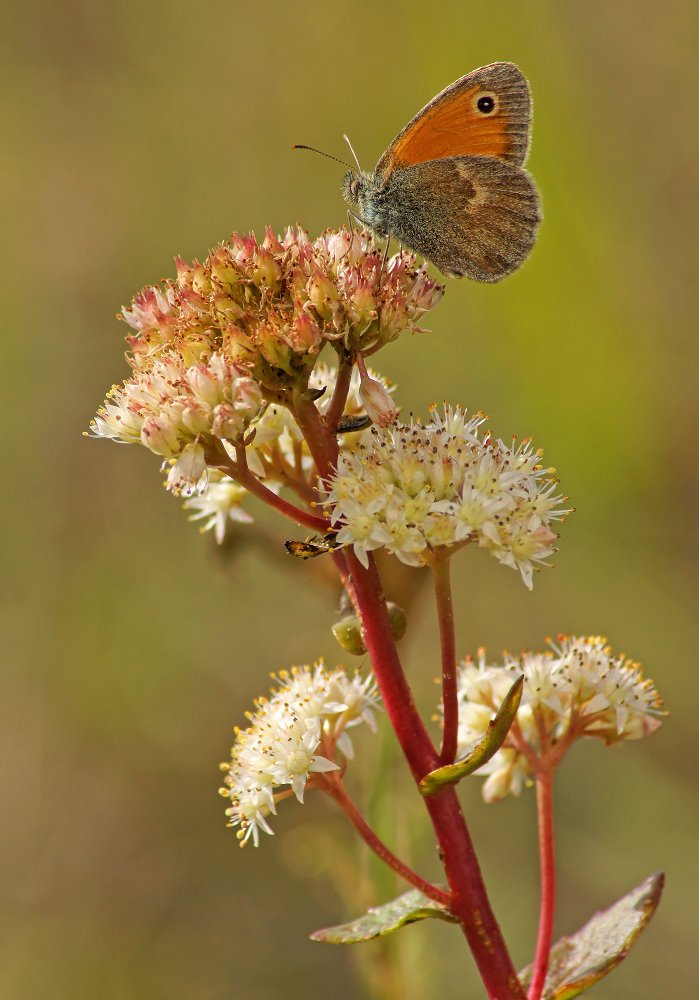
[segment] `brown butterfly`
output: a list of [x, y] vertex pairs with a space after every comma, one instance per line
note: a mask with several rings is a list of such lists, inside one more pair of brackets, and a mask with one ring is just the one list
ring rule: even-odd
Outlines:
[[443, 90], [405, 126], [381, 157], [373, 173], [349, 171], [343, 181], [344, 198], [357, 209], [356, 218], [383, 239], [392, 237], [434, 263], [441, 272], [482, 282], [496, 282], [518, 268], [531, 251], [541, 219], [539, 197], [533, 181], [523, 167], [530, 144], [531, 102], [527, 80], [513, 63], [497, 62], [472, 71]]

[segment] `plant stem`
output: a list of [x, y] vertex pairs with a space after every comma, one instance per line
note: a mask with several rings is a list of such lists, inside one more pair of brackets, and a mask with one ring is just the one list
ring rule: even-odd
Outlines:
[[318, 533], [324, 534], [330, 530], [330, 525], [328, 520], [303, 510], [275, 493], [263, 484], [249, 469], [245, 460], [244, 447], [236, 448], [239, 460], [235, 461], [221, 448], [213, 454], [207, 451], [207, 464], [222, 471], [263, 502], [291, 520]]
[[[454, 788], [446, 788], [424, 800], [434, 828], [451, 893], [450, 909], [457, 916], [491, 1000], [523, 1000], [525, 996], [490, 904], [470, 836]], [[416, 782], [439, 765], [439, 759], [415, 705], [400, 662], [392, 635], [380, 579], [372, 560], [366, 570], [349, 550], [346, 556], [362, 618], [365, 642], [370, 656], [385, 708]]]
[[553, 768], [540, 768], [536, 781], [536, 785], [541, 879], [541, 904], [536, 951], [532, 978], [527, 1000], [540, 1000], [544, 988], [549, 961], [552, 939], [556, 891], [553, 816]]
[[448, 908], [451, 900], [450, 894], [426, 881], [394, 855], [368, 824], [357, 807], [348, 794], [342, 780], [336, 772], [315, 776], [315, 784], [330, 795], [343, 810], [359, 834], [372, 851], [405, 880], [425, 895]]
[[[434, 828], [451, 893], [450, 910], [458, 917], [490, 1000], [524, 1000], [525, 996], [490, 904], [470, 836], [454, 788], [446, 788], [424, 800]], [[365, 641], [385, 708], [416, 783], [439, 765], [439, 758], [416, 707], [400, 661], [392, 634], [381, 581], [372, 557], [365, 569], [351, 550], [347, 548], [345, 556], [352, 583], [356, 606], [360, 611]], [[328, 479], [337, 463], [338, 446], [336, 439], [312, 402], [299, 398], [295, 401], [293, 412], [310, 449], [322, 480]]]
[[434, 558], [431, 564], [434, 583], [440, 634], [442, 677], [442, 695], [444, 726], [440, 761], [442, 765], [452, 764], [456, 760], [458, 728], [458, 707], [454, 618], [450, 577], [450, 556], [446, 556]]
[[339, 359], [336, 383], [332, 398], [325, 417], [328, 428], [334, 433], [343, 414], [349, 390], [353, 366], [349, 354], [343, 353]]

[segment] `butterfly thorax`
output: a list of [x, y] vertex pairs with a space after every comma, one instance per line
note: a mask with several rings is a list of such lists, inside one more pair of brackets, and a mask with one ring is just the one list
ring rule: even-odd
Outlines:
[[387, 207], [384, 203], [384, 184], [382, 179], [374, 173], [348, 171], [343, 180], [342, 190], [345, 199], [356, 211], [356, 216], [359, 221], [381, 237], [387, 237], [390, 232]]

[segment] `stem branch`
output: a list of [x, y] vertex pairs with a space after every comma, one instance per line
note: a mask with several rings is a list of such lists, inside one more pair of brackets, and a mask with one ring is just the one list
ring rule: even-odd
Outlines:
[[440, 759], [441, 765], [449, 765], [455, 761], [457, 752], [458, 720], [458, 705], [456, 667], [455, 632], [450, 576], [450, 560], [448, 556], [433, 559], [431, 566], [434, 583], [440, 634], [442, 674], [442, 696], [444, 723], [443, 738]]
[[527, 1000], [540, 1000], [545, 984], [551, 948], [555, 907], [555, 866], [552, 793], [553, 789], [553, 769], [542, 768], [537, 776], [536, 784], [541, 880], [541, 904], [537, 942], [532, 979]]
[[426, 896], [448, 908], [450, 904], [450, 894], [423, 879], [407, 865], [397, 858], [372, 829], [348, 794], [341, 779], [335, 774], [322, 775], [323, 781], [319, 781], [317, 775], [316, 783], [333, 798], [343, 810], [359, 834], [372, 851], [400, 876]]
[[275, 493], [263, 484], [249, 469], [245, 460], [244, 447], [236, 448], [238, 459], [234, 462], [222, 447], [213, 454], [207, 453], [207, 464], [220, 470], [230, 477], [259, 499], [296, 523], [322, 534], [329, 531], [330, 525], [328, 520], [303, 510]]
[[326, 423], [331, 432], [335, 434], [339, 422], [343, 415], [349, 390], [353, 366], [350, 355], [344, 352], [339, 359], [336, 383], [332, 399], [325, 416]]

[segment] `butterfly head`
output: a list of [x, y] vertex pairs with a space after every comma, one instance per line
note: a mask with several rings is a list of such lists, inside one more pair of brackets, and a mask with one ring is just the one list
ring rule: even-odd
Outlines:
[[349, 170], [345, 175], [342, 186], [343, 197], [348, 204], [357, 210], [357, 219], [372, 228], [376, 229], [380, 228], [379, 216], [381, 215], [380, 204], [381, 198], [379, 192], [380, 185], [374, 174], [359, 170], [360, 171]]
[[350, 169], [344, 176], [342, 185], [343, 197], [350, 205], [357, 206], [359, 203], [360, 195], [366, 186], [365, 180], [362, 176], [361, 172], [356, 172]]

